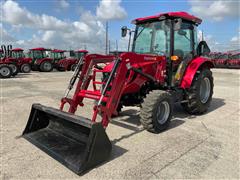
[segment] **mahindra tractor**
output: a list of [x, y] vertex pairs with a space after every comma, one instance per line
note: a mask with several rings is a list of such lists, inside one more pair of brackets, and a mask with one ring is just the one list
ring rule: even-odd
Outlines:
[[19, 70], [17, 64], [17, 59], [13, 58], [12, 55], [12, 45], [8, 45], [7, 47], [4, 45], [2, 45], [1, 48], [1, 52], [0, 69], [0, 77], [3, 78], [9, 78], [9, 77], [17, 75]]
[[[170, 12], [136, 19], [131, 22], [136, 26], [133, 39], [132, 50], [118, 55], [110, 55], [90, 54], [81, 57], [74, 72], [64, 96], [61, 101], [60, 108], [58, 109], [38, 104], [33, 104], [27, 124], [23, 133], [23, 137], [44, 151], [70, 169], [79, 175], [105, 161], [111, 155], [111, 143], [105, 131], [112, 117], [117, 116], [123, 106], [140, 106], [140, 115], [139, 119], [143, 127], [148, 131], [154, 133], [159, 133], [167, 129], [171, 121], [174, 103], [180, 103], [185, 110], [190, 114], [202, 114], [206, 112], [212, 100], [213, 90], [213, 78], [211, 70], [213, 63], [208, 59], [204, 57], [211, 51], [205, 41], [197, 42], [197, 27], [202, 21], [201, 19], [185, 12]], [[84, 117], [80, 115], [75, 115], [78, 108], [84, 108], [85, 103], [90, 103], [86, 99], [94, 100], [91, 117]], [[126, 36], [128, 29], [127, 27], [122, 27], [122, 37]], [[72, 96], [69, 92], [74, 89], [76, 89]], [[82, 70], [79, 69], [84, 60]]]
[[239, 53], [235, 53], [229, 56], [229, 59], [227, 61], [227, 67], [230, 68], [235, 68], [239, 69], [240, 67], [240, 53], [238, 52]]
[[216, 59], [215, 57], [214, 64], [216, 68], [227, 68], [227, 61], [230, 55], [231, 54], [225, 53], [220, 53], [218, 57]]
[[29, 57], [32, 58], [32, 64], [31, 62], [32, 70], [36, 70], [44, 72], [49, 72], [53, 70], [54, 63], [53, 59], [48, 57], [47, 52], [51, 50], [43, 48], [39, 47], [41, 48], [34, 48], [29, 50]]
[[66, 58], [67, 57], [63, 54], [67, 51], [56, 49], [52, 50], [51, 49], [50, 56], [53, 60], [53, 64], [54, 68], [60, 71], [64, 70], [60, 67], [60, 63], [58, 63], [62, 61], [61, 60]]
[[11, 52], [11, 57], [15, 59], [14, 61], [15, 61], [17, 65], [19, 70], [21, 71], [19, 72], [28, 73], [31, 71], [31, 65], [32, 59], [30, 58], [25, 57], [24, 53], [23, 52], [24, 50], [20, 48], [16, 48], [11, 50], [12, 54]]
[[[80, 59], [84, 56], [87, 56], [85, 55], [89, 52], [86, 50], [77, 50], [73, 52], [73, 56], [72, 56], [68, 58], [63, 59], [58, 62], [58, 69], [62, 71], [70, 71], [70, 70], [74, 71]], [[80, 68], [81, 70], [82, 65]]]

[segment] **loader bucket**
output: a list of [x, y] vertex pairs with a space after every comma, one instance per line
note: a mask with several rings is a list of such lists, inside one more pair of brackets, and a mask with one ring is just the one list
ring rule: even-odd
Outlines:
[[100, 123], [92, 123], [89, 119], [79, 116], [64, 112], [54, 108], [44, 106], [40, 104], [33, 104], [29, 118], [25, 129], [22, 135], [26, 139], [70, 169], [76, 173], [80, 174], [89, 169], [99, 164], [107, 159], [110, 155], [112, 147], [109, 139], [104, 129]]

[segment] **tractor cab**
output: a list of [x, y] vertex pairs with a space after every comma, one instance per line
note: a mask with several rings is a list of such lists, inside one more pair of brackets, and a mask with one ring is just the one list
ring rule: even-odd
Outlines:
[[54, 49], [54, 51], [53, 49], [50, 53], [50, 57], [54, 60], [54, 63], [56, 63], [60, 60], [66, 58], [65, 54], [64, 56], [65, 51], [63, 50]]
[[75, 59], [80, 60], [82, 56], [84, 56], [89, 52], [86, 50], [78, 50], [74, 51], [74, 58], [77, 58]]
[[[210, 50], [205, 41], [198, 42], [197, 33], [197, 26], [201, 24], [202, 20], [196, 17], [184, 12], [172, 12], [170, 13], [165, 13], [147, 17], [142, 18], [138, 18], [132, 21], [136, 26], [134, 33], [132, 48], [132, 52], [139, 54], [151, 55], [158, 56], [164, 56], [167, 61], [167, 66], [168, 82], [170, 86], [174, 86], [177, 81], [179, 82], [185, 70], [185, 68], [189, 61], [196, 57], [210, 53]], [[128, 29], [127, 27], [122, 27], [122, 37], [126, 36]]]
[[31, 59], [32, 57], [32, 69], [34, 70], [38, 70], [44, 72], [49, 72], [53, 70], [53, 59], [48, 57], [47, 52], [51, 50], [43, 48], [32, 48], [34, 49], [30, 49], [28, 54]]

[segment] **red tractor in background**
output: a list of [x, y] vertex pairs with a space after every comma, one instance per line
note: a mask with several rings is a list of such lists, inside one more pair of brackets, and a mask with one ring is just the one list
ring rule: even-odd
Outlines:
[[[118, 114], [123, 106], [140, 106], [140, 121], [144, 128], [149, 131], [154, 133], [158, 133], [167, 129], [171, 121], [174, 103], [180, 103], [185, 110], [191, 114], [201, 114], [207, 111], [212, 100], [213, 90], [213, 79], [211, 69], [214, 65], [206, 56], [210, 51], [206, 42], [202, 41], [198, 43], [197, 38], [197, 27], [202, 21], [201, 19], [185, 12], [169, 12], [136, 19], [131, 22], [136, 25], [131, 52], [122, 53], [119, 55], [108, 55], [90, 54], [80, 59], [68, 87], [65, 95], [61, 101], [60, 109], [53, 108], [44, 106], [40, 104], [33, 104], [31, 112], [25, 129], [23, 132], [23, 137], [44, 151], [70, 169], [76, 173], [80, 174], [89, 169], [105, 161], [111, 155], [111, 143], [106, 133], [105, 129], [108, 125], [112, 116]], [[83, 101], [86, 99], [91, 99], [96, 102], [92, 109], [93, 113], [91, 118], [74, 115], [78, 107], [81, 108], [90, 101]], [[122, 37], [126, 36], [128, 29], [127, 27], [122, 27]], [[75, 92], [71, 98], [69, 93], [74, 86]], [[68, 106], [68, 113], [63, 110], [67, 102]], [[105, 66], [100, 68], [100, 64], [105, 64]]]
[[217, 56], [214, 60], [214, 64], [216, 68], [227, 68], [227, 61], [230, 56], [230, 54], [228, 53], [219, 53], [218, 58]]
[[54, 64], [54, 60], [47, 55], [46, 52], [51, 50], [47, 49], [40, 47], [41, 48], [37, 48], [29, 49], [29, 56], [32, 60], [31, 67], [32, 65], [32, 70], [35, 70], [43, 72], [49, 72], [53, 70]]
[[58, 62], [57, 64], [59, 69], [63, 71], [70, 71], [70, 70], [74, 71], [80, 59], [88, 54], [88, 51], [86, 50], [77, 50], [75, 51], [74, 52], [74, 56], [72, 57], [66, 58], [59, 61]]
[[15, 48], [11, 50], [11, 57], [14, 58], [14, 63], [15, 61], [17, 65], [19, 70], [21, 71], [19, 72], [28, 73], [31, 71], [31, 65], [32, 59], [30, 58], [25, 57], [24, 53], [23, 52], [24, 50], [20, 48]]
[[59, 62], [61, 62], [61, 60], [66, 59], [66, 57], [64, 53], [66, 52], [65, 50], [53, 49], [55, 50], [51, 50], [51, 52], [50, 56], [53, 60], [53, 64], [54, 68], [58, 70], [59, 71], [64, 71], [64, 68], [61, 67]]
[[226, 63], [228, 68], [235, 68], [239, 69], [240, 67], [240, 54], [238, 51], [237, 53], [230, 55]]
[[10, 78], [12, 75], [12, 68], [8, 65], [10, 64], [6, 64], [4, 61], [3, 63], [4, 53], [4, 52], [1, 48], [0, 51], [0, 78]]
[[[19, 71], [17, 64], [17, 59], [13, 58], [12, 55], [12, 45], [8, 45], [7, 47], [4, 45], [2, 45], [1, 48], [1, 62], [0, 62], [2, 69], [1, 67], [2, 71], [0, 73], [2, 78], [9, 78], [9, 77], [17, 75]], [[12, 68], [10, 69], [10, 71], [8, 67]]]

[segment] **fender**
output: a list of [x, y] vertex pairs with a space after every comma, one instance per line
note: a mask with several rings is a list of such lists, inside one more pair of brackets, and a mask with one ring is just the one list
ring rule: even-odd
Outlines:
[[212, 62], [208, 59], [203, 57], [198, 57], [194, 59], [189, 63], [188, 67], [187, 65], [187, 70], [186, 68], [185, 73], [182, 79], [180, 86], [181, 88], [186, 89], [190, 88], [194, 77], [198, 69], [203, 66], [207, 66], [209, 68], [213, 68], [214, 66]]
[[44, 62], [47, 61], [51, 62], [52, 64], [53, 60], [54, 59], [48, 58], [41, 58], [43, 59], [38, 59], [36, 60], [36, 64], [39, 65]]

